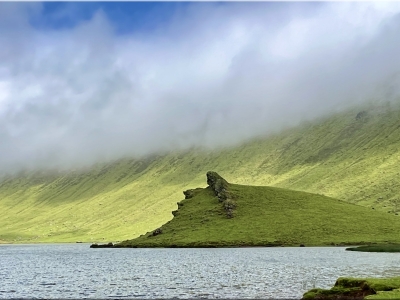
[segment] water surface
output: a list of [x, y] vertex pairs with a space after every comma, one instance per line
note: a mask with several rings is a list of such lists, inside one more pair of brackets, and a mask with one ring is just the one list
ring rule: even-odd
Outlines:
[[400, 276], [400, 253], [367, 253], [346, 251], [342, 247], [284, 248], [233, 248], [209, 249], [92, 249], [86, 244], [55, 244], [51, 245], [0, 245], [0, 298], [95, 298], [99, 299], [132, 298], [291, 298], [300, 298], [305, 291], [313, 287], [330, 288], [339, 276], [367, 277], [377, 277]]

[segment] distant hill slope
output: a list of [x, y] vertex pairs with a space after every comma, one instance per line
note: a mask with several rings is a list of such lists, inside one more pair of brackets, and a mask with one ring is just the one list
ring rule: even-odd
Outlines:
[[217, 170], [230, 182], [249, 185], [272, 186], [321, 194], [394, 214], [400, 210], [400, 110], [397, 104], [384, 104], [355, 109], [302, 125], [268, 137], [255, 139], [237, 147], [209, 152], [196, 150], [149, 157], [143, 160], [123, 159], [111, 164], [99, 165], [88, 171], [61, 173], [41, 173], [20, 175], [3, 179], [0, 183], [0, 240], [32, 242], [116, 241], [135, 237], [160, 226], [172, 218], [171, 211], [176, 209], [182, 190], [204, 185], [203, 175], [209, 170]]
[[323, 245], [355, 243], [362, 244], [368, 242], [400, 241], [398, 233], [400, 226], [400, 219], [392, 215], [351, 204], [335, 199], [319, 195], [278, 188], [228, 184], [224, 179], [214, 172], [208, 172], [207, 176], [209, 184], [208, 188], [192, 190], [185, 192], [187, 199], [180, 202], [178, 210], [174, 212], [175, 217], [160, 228], [136, 239], [119, 243], [117, 247], [196, 247], [219, 246], [254, 246], [277, 245]]

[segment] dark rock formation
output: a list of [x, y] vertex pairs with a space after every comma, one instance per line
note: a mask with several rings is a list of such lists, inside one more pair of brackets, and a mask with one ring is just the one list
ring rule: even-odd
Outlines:
[[220, 202], [222, 202], [229, 198], [228, 186], [228, 182], [218, 174], [216, 172], [210, 171], [206, 173], [207, 179], [207, 183], [211, 188], [214, 192]]
[[103, 244], [98, 244], [96, 243], [91, 245], [90, 248], [110, 248], [114, 247], [113, 243], [109, 242], [111, 243]]
[[359, 120], [367, 116], [367, 112], [365, 111], [360, 111], [356, 116], [356, 120]]
[[[184, 196], [185, 194], [185, 199], [189, 199], [193, 198], [196, 194], [202, 190], [202, 188], [198, 188], [194, 189], [190, 189], [185, 191], [183, 191]], [[178, 205], [179, 207], [179, 204]]]
[[226, 212], [226, 214], [228, 218], [232, 218], [233, 216], [233, 212], [236, 207], [236, 202], [234, 200], [230, 199], [225, 199], [227, 200], [223, 201], [223, 205]]
[[224, 208], [226, 210], [232, 210], [236, 208], [236, 204], [235, 201], [231, 200], [232, 199], [228, 199], [223, 202]]
[[153, 231], [152, 236], [156, 236], [162, 233], [162, 229], [161, 228], [157, 228], [157, 229]]
[[[190, 190], [183, 191], [184, 196], [185, 194], [185, 199], [189, 199], [194, 197], [194, 190], [192, 189], [188, 189]], [[179, 207], [179, 202], [178, 205]]]
[[236, 202], [232, 199], [232, 195], [229, 191], [229, 183], [217, 173], [212, 171], [210, 171], [206, 173], [207, 179], [207, 183], [217, 197], [219, 202], [223, 203], [224, 210], [226, 211], [226, 215], [228, 218], [232, 218], [234, 216], [233, 212], [236, 207]]
[[233, 218], [234, 214], [233, 216], [233, 209], [227, 209], [226, 212], [226, 216], [229, 218]]

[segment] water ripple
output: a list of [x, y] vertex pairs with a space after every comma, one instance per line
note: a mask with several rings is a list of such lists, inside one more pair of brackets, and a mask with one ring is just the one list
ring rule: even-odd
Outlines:
[[91, 249], [85, 244], [65, 244], [63, 245], [0, 245], [0, 273], [1, 283], [0, 298], [51, 298], [55, 299], [100, 298], [111, 298], [115, 299], [136, 298], [146, 299], [157, 298], [174, 298], [178, 299], [197, 298], [213, 299], [222, 298], [240, 299], [291, 298], [300, 298], [305, 291], [314, 287], [328, 288], [333, 285], [338, 276], [377, 277], [400, 276], [400, 254], [392, 253], [372, 253], [350, 252], [338, 247], [318, 248], [238, 248], [212, 249]]

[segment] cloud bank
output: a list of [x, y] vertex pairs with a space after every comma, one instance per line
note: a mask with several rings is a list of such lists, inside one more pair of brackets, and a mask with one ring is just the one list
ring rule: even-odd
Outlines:
[[374, 97], [396, 97], [399, 91], [400, 49], [400, 3], [355, 3], [232, 3], [221, 5], [210, 3], [193, 3], [178, 11], [167, 25], [148, 32], [134, 31], [123, 35], [117, 34], [113, 23], [102, 10], [98, 10], [90, 20], [83, 21], [71, 28], [57, 29], [34, 27], [29, 20], [41, 17], [42, 5], [35, 3], [0, 3], [0, 169], [3, 173], [25, 169], [78, 167], [125, 157], [139, 157], [153, 153], [193, 147], [217, 147], [237, 144], [251, 137], [276, 131]]

